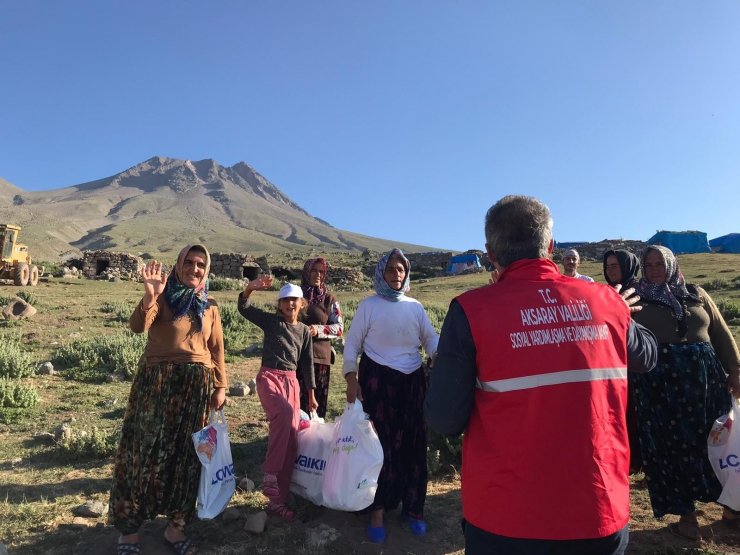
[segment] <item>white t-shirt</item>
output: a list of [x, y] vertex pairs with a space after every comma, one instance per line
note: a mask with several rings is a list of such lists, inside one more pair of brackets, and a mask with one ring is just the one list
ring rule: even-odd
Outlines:
[[360, 303], [352, 321], [345, 341], [343, 373], [356, 372], [358, 368], [358, 357], [364, 352], [377, 363], [392, 368], [405, 374], [409, 374], [420, 368], [422, 361], [419, 348], [421, 344], [429, 357], [436, 352], [439, 337], [432, 325], [422, 305], [417, 300], [403, 295], [396, 301], [391, 301], [376, 294], [365, 299]]

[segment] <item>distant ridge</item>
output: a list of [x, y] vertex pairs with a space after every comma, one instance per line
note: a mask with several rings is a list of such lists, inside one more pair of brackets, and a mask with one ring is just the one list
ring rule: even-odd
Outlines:
[[258, 254], [277, 251], [386, 250], [394, 245], [413, 253], [433, 248], [371, 237], [335, 228], [323, 220], [313, 217], [257, 171], [242, 161], [228, 168], [211, 159], [195, 161], [155, 156], [115, 175], [94, 181], [47, 191], [27, 192], [0, 178], [0, 221], [17, 223], [23, 227], [21, 238], [35, 257], [49, 260], [88, 249], [108, 249], [159, 255], [176, 252], [186, 243], [203, 242], [212, 251], [253, 253]]

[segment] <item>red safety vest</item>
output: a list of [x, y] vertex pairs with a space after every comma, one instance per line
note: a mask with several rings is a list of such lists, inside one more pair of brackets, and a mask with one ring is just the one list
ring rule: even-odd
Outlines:
[[597, 538], [613, 534], [625, 526], [629, 518], [629, 450], [625, 417], [627, 390], [627, 336], [631, 313], [613, 288], [561, 275], [554, 262], [544, 259], [526, 259], [509, 265], [497, 283], [474, 290], [457, 297], [469, 321], [476, 352], [478, 385], [463, 445], [462, 494], [464, 516], [472, 525], [495, 534], [516, 538], [563, 540]]

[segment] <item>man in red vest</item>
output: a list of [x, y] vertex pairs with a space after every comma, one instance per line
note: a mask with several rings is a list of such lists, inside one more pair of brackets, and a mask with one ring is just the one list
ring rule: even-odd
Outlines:
[[425, 407], [430, 427], [443, 435], [457, 435], [464, 431], [462, 479], [463, 524], [467, 554], [624, 554], [628, 541], [629, 497], [629, 450], [626, 426], [627, 371], [648, 372], [657, 360], [657, 345], [653, 334], [631, 320], [629, 304], [611, 287], [565, 277], [550, 259], [553, 247], [551, 216], [548, 207], [533, 197], [506, 196], [488, 210], [485, 227], [488, 256], [498, 273], [498, 282], [465, 293], [453, 300], [443, 326]]

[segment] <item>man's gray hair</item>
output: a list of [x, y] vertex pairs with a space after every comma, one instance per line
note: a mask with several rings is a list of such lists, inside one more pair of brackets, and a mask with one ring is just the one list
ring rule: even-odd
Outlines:
[[501, 199], [488, 210], [485, 220], [485, 231], [487, 243], [499, 266], [505, 267], [521, 259], [528, 259], [547, 258], [552, 237], [553, 220], [548, 207], [536, 198], [527, 196], [510, 195]]

